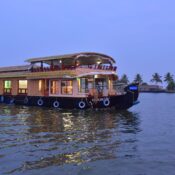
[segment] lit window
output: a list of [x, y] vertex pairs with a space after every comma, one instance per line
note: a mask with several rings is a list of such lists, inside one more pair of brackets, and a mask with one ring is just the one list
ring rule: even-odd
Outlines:
[[27, 92], [27, 80], [19, 80], [19, 88], [18, 92], [21, 94], [26, 94]]
[[39, 90], [41, 93], [42, 89], [42, 80], [39, 80]]
[[11, 81], [10, 80], [6, 80], [5, 82], [4, 80], [4, 93], [9, 93], [10, 95], [12, 86], [11, 84]]
[[50, 93], [53, 94], [58, 94], [59, 92], [59, 90], [58, 81], [54, 80], [51, 80], [50, 83]]
[[73, 94], [73, 82], [71, 80], [67, 80], [65, 81], [61, 81], [61, 92], [62, 94], [66, 94], [70, 95]]
[[78, 80], [78, 88], [80, 93], [84, 93], [88, 91], [88, 79], [86, 78], [80, 78], [76, 79]]

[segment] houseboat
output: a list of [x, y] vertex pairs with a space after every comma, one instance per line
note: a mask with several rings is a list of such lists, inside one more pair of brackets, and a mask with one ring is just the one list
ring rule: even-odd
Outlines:
[[131, 107], [137, 102], [138, 96], [138, 88], [137, 84], [124, 85], [118, 82], [117, 69], [115, 61], [113, 58], [104, 54], [89, 52], [82, 53], [79, 53], [55, 56], [26, 59], [27, 64], [29, 65], [21, 66], [4, 67], [0, 68], [0, 102], [3, 103], [36, 106], [47, 106], [57, 108], [76, 108], [80, 109], [93, 108], [107, 108], [114, 107], [117, 109], [126, 109]]

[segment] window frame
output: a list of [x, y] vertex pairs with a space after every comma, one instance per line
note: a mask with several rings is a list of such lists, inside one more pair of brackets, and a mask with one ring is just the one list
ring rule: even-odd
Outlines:
[[[22, 79], [20, 80], [18, 80], [18, 94], [21, 95], [26, 95], [28, 92], [28, 80]], [[27, 88], [20, 88], [20, 81], [27, 81]], [[24, 93], [23, 91], [24, 89]]]
[[[49, 88], [50, 90], [49, 91], [50, 95], [56, 95], [60, 94], [60, 85], [59, 80], [53, 79], [51, 80], [50, 80], [49, 84]], [[55, 87], [57, 88], [54, 90], [56, 93], [53, 93], [53, 89], [52, 84], [54, 81], [56, 83]]]
[[[60, 85], [61, 89], [61, 94], [64, 95], [73, 95], [73, 80], [61, 80], [61, 87]], [[68, 91], [68, 87], [67, 82], [71, 82], [72, 86], [72, 88], [71, 93], [67, 93]], [[63, 93], [63, 87], [66, 87], [66, 93]], [[64, 82], [66, 82], [66, 86], [62, 86], [63, 81]]]
[[[9, 94], [10, 95], [12, 93], [12, 81], [10, 80], [4, 80], [3, 83], [3, 93], [5, 94]], [[6, 81], [10, 82], [10, 86], [11, 86], [10, 88], [5, 88], [5, 83]], [[8, 91], [9, 89], [9, 93]]]

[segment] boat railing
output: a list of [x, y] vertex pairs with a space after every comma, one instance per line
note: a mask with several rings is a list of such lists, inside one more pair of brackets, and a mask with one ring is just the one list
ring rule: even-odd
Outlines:
[[31, 72], [43, 72], [54, 71], [69, 70], [74, 70], [78, 68], [85, 68], [97, 70], [102, 70], [111, 71], [115, 71], [117, 70], [117, 66], [109, 66], [95, 65], [79, 66], [65, 66], [61, 65], [63, 66], [58, 66], [42, 67], [33, 67], [31, 68]]
[[113, 88], [117, 93], [118, 94], [124, 94], [125, 92], [125, 90], [124, 90], [126, 86], [126, 84], [122, 83], [114, 82], [113, 84]]
[[23, 95], [27, 94], [27, 91], [29, 91], [25, 88], [20, 88], [19, 87], [18, 92], [19, 95]]
[[96, 86], [91, 88], [87, 87], [85, 88], [81, 88], [79, 91], [79, 93], [83, 93], [88, 95], [86, 96], [90, 96], [95, 97], [95, 96], [102, 97], [106, 97], [112, 95], [116, 95], [116, 91], [112, 89], [110, 89], [106, 86], [96, 85]]
[[12, 88], [4, 88], [4, 94], [11, 94], [12, 92]]

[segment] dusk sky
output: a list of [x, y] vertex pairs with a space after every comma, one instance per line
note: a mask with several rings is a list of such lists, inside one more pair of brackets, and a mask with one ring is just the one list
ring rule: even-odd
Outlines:
[[70, 53], [86, 51], [100, 52], [111, 56], [116, 59], [118, 68], [119, 75], [125, 73], [129, 75], [131, 81], [136, 73], [141, 73], [145, 81], [149, 81], [153, 72], [158, 72], [162, 75], [169, 71], [175, 75], [175, 0], [0, 0], [0, 52], [1, 56], [0, 66], [23, 65], [25, 59], [33, 57], [56, 55]]

